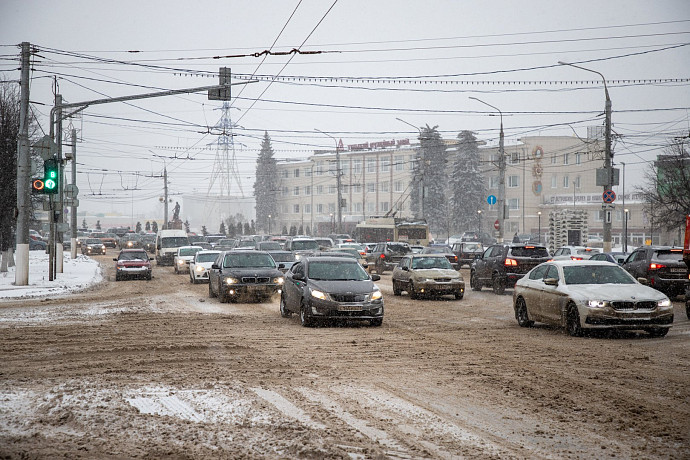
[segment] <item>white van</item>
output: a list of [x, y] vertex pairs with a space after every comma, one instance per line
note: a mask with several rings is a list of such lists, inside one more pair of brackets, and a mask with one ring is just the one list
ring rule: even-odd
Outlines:
[[187, 234], [184, 230], [167, 229], [165, 230], [159, 230], [156, 237], [156, 259], [157, 265], [173, 265], [173, 260], [178, 247], [189, 245], [189, 240]]

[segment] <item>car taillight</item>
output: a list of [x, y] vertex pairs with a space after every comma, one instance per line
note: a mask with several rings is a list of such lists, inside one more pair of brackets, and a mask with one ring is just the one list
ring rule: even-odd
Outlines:
[[572, 256], [571, 255], [571, 260], [573, 260], [580, 261], [584, 259], [582, 257]]
[[381, 259], [385, 259], [386, 258], [385, 254], [382, 253], [380, 256]]
[[667, 267], [663, 264], [654, 263], [650, 263], [649, 268], [650, 270], [654, 270], [662, 268], [663, 268]]
[[518, 265], [517, 260], [509, 258], [506, 258], [505, 262], [504, 263], [505, 266], [516, 266]]

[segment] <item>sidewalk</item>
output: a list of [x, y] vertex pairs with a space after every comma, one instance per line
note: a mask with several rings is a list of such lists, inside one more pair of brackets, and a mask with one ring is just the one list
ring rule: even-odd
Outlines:
[[54, 281], [48, 281], [49, 276], [48, 255], [43, 251], [29, 251], [29, 284], [25, 286], [15, 286], [15, 267], [8, 268], [8, 272], [0, 273], [0, 301], [21, 298], [31, 298], [62, 295], [81, 290], [100, 282], [103, 278], [99, 264], [94, 260], [86, 256], [80, 255], [75, 259], [71, 259], [69, 250], [63, 253], [63, 273], [56, 274]]

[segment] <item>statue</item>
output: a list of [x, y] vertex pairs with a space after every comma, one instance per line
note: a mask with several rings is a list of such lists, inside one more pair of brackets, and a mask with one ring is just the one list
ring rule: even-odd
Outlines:
[[179, 202], [176, 202], [176, 204], [173, 211], [173, 221], [177, 221], [179, 220], [179, 216], [180, 208]]

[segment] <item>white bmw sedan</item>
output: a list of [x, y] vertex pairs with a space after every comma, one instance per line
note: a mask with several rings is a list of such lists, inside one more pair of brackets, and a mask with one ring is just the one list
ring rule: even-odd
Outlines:
[[664, 337], [673, 323], [673, 306], [668, 297], [655, 289], [641, 284], [618, 265], [603, 261], [583, 261], [561, 260], [541, 263], [516, 283], [513, 295], [513, 304], [518, 325], [529, 328], [535, 321], [565, 327], [570, 336], [582, 336], [585, 329], [601, 329], [610, 328], [630, 330], [643, 330], [656, 337]]

